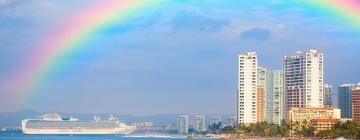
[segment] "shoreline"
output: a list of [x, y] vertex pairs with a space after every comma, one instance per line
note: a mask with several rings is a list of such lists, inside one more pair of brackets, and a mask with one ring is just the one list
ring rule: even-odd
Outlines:
[[[273, 137], [251, 136], [242, 135], [226, 134], [220, 134], [222, 135], [218, 135], [218, 138], [222, 140], [295, 140], [310, 139], [308, 140], [317, 139], [339, 139], [337, 138], [319, 137], [305, 137], [295, 136], [277, 137]], [[344, 137], [340, 137], [338, 138], [342, 138]]]

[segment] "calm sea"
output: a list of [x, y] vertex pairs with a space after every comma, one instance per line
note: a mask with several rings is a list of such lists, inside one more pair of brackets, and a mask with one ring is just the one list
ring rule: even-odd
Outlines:
[[[184, 140], [188, 138], [182, 137], [171, 136], [161, 135], [132, 135], [128, 136], [112, 135], [24, 135], [20, 132], [0, 132], [0, 140], [164, 140], [168, 139], [175, 140]], [[218, 139], [212, 138], [192, 138], [195, 140], [216, 140]]]

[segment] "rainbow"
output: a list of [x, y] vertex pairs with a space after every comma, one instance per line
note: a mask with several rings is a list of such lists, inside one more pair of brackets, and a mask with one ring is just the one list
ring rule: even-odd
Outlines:
[[161, 0], [100, 0], [72, 15], [63, 22], [55, 26], [54, 30], [36, 43], [36, 49], [32, 51], [32, 53], [25, 57], [23, 63], [19, 66], [18, 70], [11, 74], [8, 81], [4, 87], [6, 93], [11, 94], [16, 94], [16, 96], [31, 93], [36, 87], [41, 85], [41, 82], [51, 71], [56, 70], [56, 66], [63, 56], [67, 54], [75, 51], [81, 47], [83, 43], [90, 39], [95, 34], [100, 30], [116, 23], [120, 23], [137, 12], [141, 12], [149, 8], [162, 3]]
[[297, 0], [298, 4], [302, 4], [306, 7], [309, 8], [313, 11], [319, 11], [328, 16], [337, 17], [345, 23], [349, 24], [354, 28], [358, 30], [360, 30], [360, 1], [356, 0]]
[[[85, 8], [74, 14], [61, 23], [54, 27], [55, 30], [45, 37], [35, 43], [37, 47], [32, 53], [25, 57], [23, 62], [19, 67], [17, 71], [10, 75], [4, 87], [6, 93], [20, 95], [26, 95], [32, 92], [36, 87], [41, 86], [42, 80], [50, 73], [56, 69], [59, 61], [67, 54], [75, 51], [81, 47], [83, 43], [90, 39], [102, 29], [113, 24], [128, 20], [126, 19], [135, 13], [147, 8], [158, 5], [164, 1], [158, 0], [100, 0], [95, 3]], [[327, 11], [332, 16], [337, 16], [345, 19], [351, 23], [356, 28], [360, 29], [360, 2], [353, 0], [299, 0], [296, 4], [321, 11]]]

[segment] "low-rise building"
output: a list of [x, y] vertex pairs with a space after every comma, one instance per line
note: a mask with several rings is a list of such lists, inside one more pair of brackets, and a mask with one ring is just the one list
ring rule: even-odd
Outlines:
[[297, 122], [295, 121], [302, 123], [305, 119], [308, 123], [310, 120], [317, 119], [340, 119], [341, 117], [340, 109], [332, 108], [311, 108], [302, 107], [298, 108], [292, 108], [289, 112], [289, 118], [290, 122]]
[[340, 121], [339, 119], [313, 119], [310, 121], [310, 125], [314, 127], [316, 132], [320, 131], [321, 130], [328, 130], [332, 128], [336, 123]]
[[132, 126], [136, 126], [137, 130], [140, 131], [146, 131], [153, 130], [154, 128], [154, 122], [149, 122], [145, 121], [147, 122], [132, 122], [131, 124]]
[[174, 132], [175, 131], [176, 133], [177, 129], [177, 124], [175, 123], [169, 123], [164, 126], [164, 130], [170, 132]]

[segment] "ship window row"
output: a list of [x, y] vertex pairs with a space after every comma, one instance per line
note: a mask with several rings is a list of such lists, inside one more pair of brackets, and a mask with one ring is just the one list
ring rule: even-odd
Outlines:
[[53, 127], [60, 128], [65, 127], [67, 128], [72, 127], [76, 128], [79, 127], [85, 127], [90, 128], [94, 127], [99, 128], [109, 128], [118, 127], [118, 124], [114, 122], [113, 123], [101, 122], [102, 123], [96, 122], [29, 122], [25, 125], [29, 128], [47, 127]]

